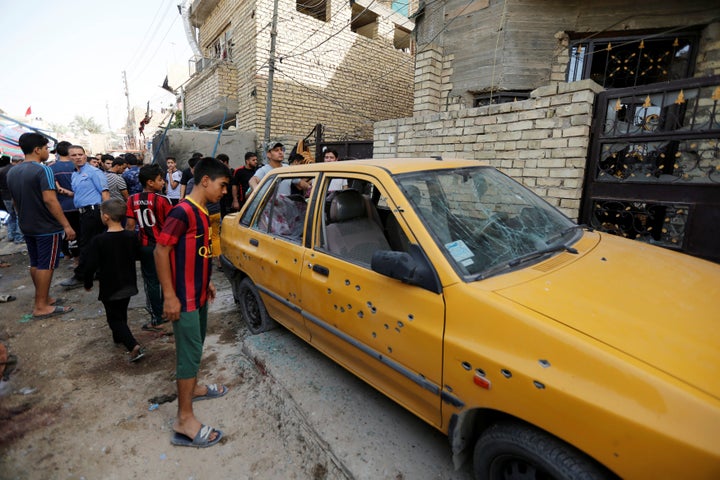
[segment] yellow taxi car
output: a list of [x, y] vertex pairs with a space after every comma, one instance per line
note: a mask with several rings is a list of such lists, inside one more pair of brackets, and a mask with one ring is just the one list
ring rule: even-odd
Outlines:
[[447, 435], [457, 464], [471, 458], [476, 479], [524, 478], [599, 479], [720, 478], [720, 266], [675, 252], [601, 233], [577, 225], [527, 189], [496, 170], [473, 161], [430, 159], [353, 160], [274, 169], [265, 177], [240, 213], [224, 217], [221, 238], [223, 269], [233, 285], [233, 294], [252, 333], [260, 333], [280, 323], [342, 366]]

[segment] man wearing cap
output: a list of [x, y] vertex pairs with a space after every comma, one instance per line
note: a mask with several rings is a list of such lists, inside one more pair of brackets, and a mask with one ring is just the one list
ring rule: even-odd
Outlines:
[[284, 147], [282, 143], [277, 142], [275, 143], [269, 143], [267, 151], [267, 157], [268, 163], [258, 169], [249, 181], [249, 186], [251, 190], [256, 188], [262, 178], [271, 170], [275, 168], [281, 167], [284, 159]]
[[101, 219], [100, 204], [110, 198], [109, 189], [106, 177], [102, 171], [88, 163], [84, 147], [73, 145], [68, 148], [69, 155], [77, 170], [72, 176], [73, 198], [75, 207], [78, 209], [80, 217], [80, 232], [78, 244], [80, 251], [80, 259], [73, 276], [60, 283], [68, 289], [83, 286], [84, 274], [88, 246], [93, 237], [104, 231], [104, 226]]
[[[67, 141], [60, 141], [50, 153], [57, 154], [57, 160], [50, 167], [54, 175], [58, 200], [62, 208], [64, 214], [75, 232], [79, 234], [80, 230], [79, 212], [74, 205], [73, 198], [74, 194], [72, 190], [72, 175], [75, 171], [75, 166], [68, 155], [68, 149], [72, 144]], [[63, 254], [69, 258], [73, 258], [76, 266], [78, 261], [79, 253], [76, 240], [70, 241], [64, 237], [61, 247]]]

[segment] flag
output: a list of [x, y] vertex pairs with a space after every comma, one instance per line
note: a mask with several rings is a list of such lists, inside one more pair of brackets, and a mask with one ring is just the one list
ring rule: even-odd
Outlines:
[[32, 106], [29, 106], [26, 111], [25, 116], [30, 116], [32, 114], [31, 107]]
[[168, 77], [166, 74], [166, 76], [163, 83], [161, 88], [162, 88], [173, 94], [175, 93], [173, 89], [169, 85]]

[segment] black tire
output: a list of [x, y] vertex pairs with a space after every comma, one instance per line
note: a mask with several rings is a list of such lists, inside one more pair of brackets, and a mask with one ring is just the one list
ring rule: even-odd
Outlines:
[[238, 290], [239, 297], [238, 300], [241, 311], [249, 330], [253, 334], [258, 334], [272, 329], [277, 326], [276, 322], [269, 316], [262, 300], [256, 287], [250, 278], [246, 277], [240, 282]]
[[568, 444], [536, 428], [518, 423], [495, 424], [482, 433], [475, 446], [473, 460], [474, 476], [476, 480], [547, 480], [551, 479], [564, 480], [603, 480], [615, 477], [592, 459]]

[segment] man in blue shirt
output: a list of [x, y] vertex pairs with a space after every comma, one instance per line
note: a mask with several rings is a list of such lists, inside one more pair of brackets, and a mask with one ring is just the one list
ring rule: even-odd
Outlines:
[[131, 153], [127, 153], [124, 158], [128, 164], [129, 168], [121, 175], [126, 182], [129, 195], [143, 192], [143, 187], [139, 180], [139, 169], [137, 157]]
[[[72, 144], [66, 141], [60, 141], [57, 145], [50, 153], [56, 153], [58, 157], [56, 161], [50, 166], [55, 177], [57, 197], [63, 210], [64, 214], [74, 230], [79, 234], [80, 230], [79, 213], [73, 202], [73, 194], [71, 181], [72, 175], [75, 171], [75, 167], [73, 163], [70, 159], [68, 149]], [[77, 247], [77, 240], [71, 240], [63, 239], [62, 246], [62, 251], [65, 256], [73, 259], [75, 266], [77, 266], [79, 254]]]
[[72, 175], [73, 205], [78, 209], [80, 216], [80, 232], [78, 242], [78, 247], [80, 251], [80, 259], [73, 276], [61, 282], [62, 286], [69, 289], [84, 286], [84, 273], [88, 247], [92, 238], [105, 230], [101, 219], [100, 204], [110, 198], [109, 190], [106, 176], [102, 171], [88, 163], [85, 151], [82, 146], [74, 145], [68, 148], [70, 160], [75, 164], [76, 170]]

